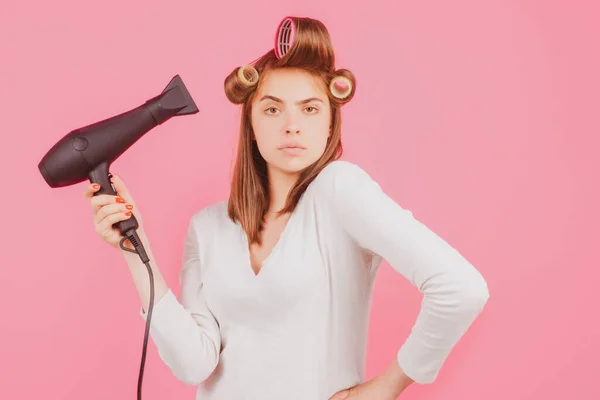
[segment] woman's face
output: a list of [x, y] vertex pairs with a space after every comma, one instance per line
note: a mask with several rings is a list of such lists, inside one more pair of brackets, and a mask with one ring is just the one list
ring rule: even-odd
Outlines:
[[320, 158], [324, 152], [330, 132], [331, 118], [331, 111], [325, 85], [320, 79], [302, 70], [292, 68], [271, 70], [261, 79], [257, 93], [252, 103], [251, 121], [258, 149], [270, 168], [288, 174], [297, 174]]

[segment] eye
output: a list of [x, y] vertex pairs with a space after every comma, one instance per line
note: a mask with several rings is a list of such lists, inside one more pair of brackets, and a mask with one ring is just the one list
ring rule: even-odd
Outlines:
[[270, 107], [265, 110], [267, 113], [268, 114], [272, 115], [274, 114], [268, 111], [273, 110], [277, 110], [277, 108], [275, 107]]
[[315, 107], [311, 106], [307, 107], [306, 110], [307, 110], [311, 109], [315, 111], [313, 112], [309, 112], [311, 113], [315, 113], [319, 110]]

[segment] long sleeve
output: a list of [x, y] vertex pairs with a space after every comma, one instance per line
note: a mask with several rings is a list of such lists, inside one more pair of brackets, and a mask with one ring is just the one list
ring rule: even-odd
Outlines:
[[[156, 346], [160, 357], [178, 379], [187, 384], [196, 385], [204, 381], [215, 369], [219, 360], [221, 341], [219, 328], [215, 319], [205, 303], [202, 287], [202, 267], [200, 263], [199, 244], [199, 236], [197, 230], [197, 220], [202, 213], [198, 213], [191, 219], [185, 239], [183, 251], [183, 264], [179, 274], [181, 289], [180, 302], [170, 290], [156, 303], [152, 313], [152, 318], [150, 326], [150, 334]], [[148, 314], [140, 309], [140, 314], [145, 321]]]
[[414, 217], [411, 211], [402, 208], [383, 192], [380, 187], [363, 169], [348, 161], [335, 161], [323, 170], [323, 200], [327, 205], [335, 223], [340, 224], [345, 232], [360, 246], [379, 255], [389, 263], [391, 267], [415, 285], [423, 295], [420, 312], [409, 336], [398, 352], [397, 360], [404, 372], [417, 383], [430, 383], [434, 381], [452, 348], [463, 335], [483, 308], [489, 297], [487, 285], [481, 274], [456, 250]]

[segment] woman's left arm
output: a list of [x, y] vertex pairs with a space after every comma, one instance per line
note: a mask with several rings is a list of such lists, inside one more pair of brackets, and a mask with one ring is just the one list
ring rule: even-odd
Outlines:
[[[397, 354], [396, 361], [377, 379], [379, 388], [385, 385], [395, 386], [392, 390], [401, 391], [413, 381], [424, 384], [433, 382], [451, 350], [467, 330], [481, 311], [489, 297], [486, 281], [474, 266], [470, 263], [454, 248], [413, 216], [411, 211], [404, 209], [383, 192], [378, 183], [357, 165], [346, 161], [334, 161], [321, 172], [325, 190], [322, 197], [334, 219], [359, 245], [383, 257], [392, 267], [416, 286], [423, 295], [421, 308], [411, 332]], [[375, 382], [368, 382], [360, 386], [367, 387]], [[346, 397], [351, 399], [364, 397]]]

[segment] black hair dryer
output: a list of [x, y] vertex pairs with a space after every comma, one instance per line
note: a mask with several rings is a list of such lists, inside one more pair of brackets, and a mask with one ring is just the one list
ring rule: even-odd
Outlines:
[[[43, 177], [50, 187], [54, 188], [72, 185], [89, 179], [91, 183], [98, 183], [101, 187], [94, 195], [105, 194], [117, 195], [110, 180], [112, 176], [109, 171], [111, 163], [151, 129], [173, 117], [197, 113], [198, 109], [180, 77], [176, 74], [160, 95], [152, 98], [140, 106], [129, 111], [72, 131], [59, 140], [44, 156], [38, 166]], [[115, 223], [122, 235], [131, 229], [138, 229], [138, 222], [133, 215], [129, 219]]]
[[[38, 167], [44, 179], [50, 187], [55, 188], [72, 185], [89, 179], [91, 183], [98, 183], [101, 187], [94, 195], [104, 194], [117, 195], [110, 179], [112, 176], [109, 171], [111, 163], [122, 154], [148, 131], [173, 117], [197, 113], [198, 109], [180, 77], [176, 75], [162, 92], [136, 108], [126, 112], [70, 132], [61, 139], [47, 152], [39, 163]], [[123, 237], [120, 244], [122, 249], [133, 253], [137, 253], [148, 269], [150, 285], [150, 299], [146, 322], [141, 365], [138, 382], [138, 400], [141, 399], [141, 388], [146, 355], [148, 337], [154, 302], [154, 282], [148, 256], [140, 239], [137, 234], [138, 222], [133, 214], [130, 218], [117, 222], [113, 226], [118, 228]], [[136, 251], [125, 247], [123, 243], [126, 239], [130, 240]]]

